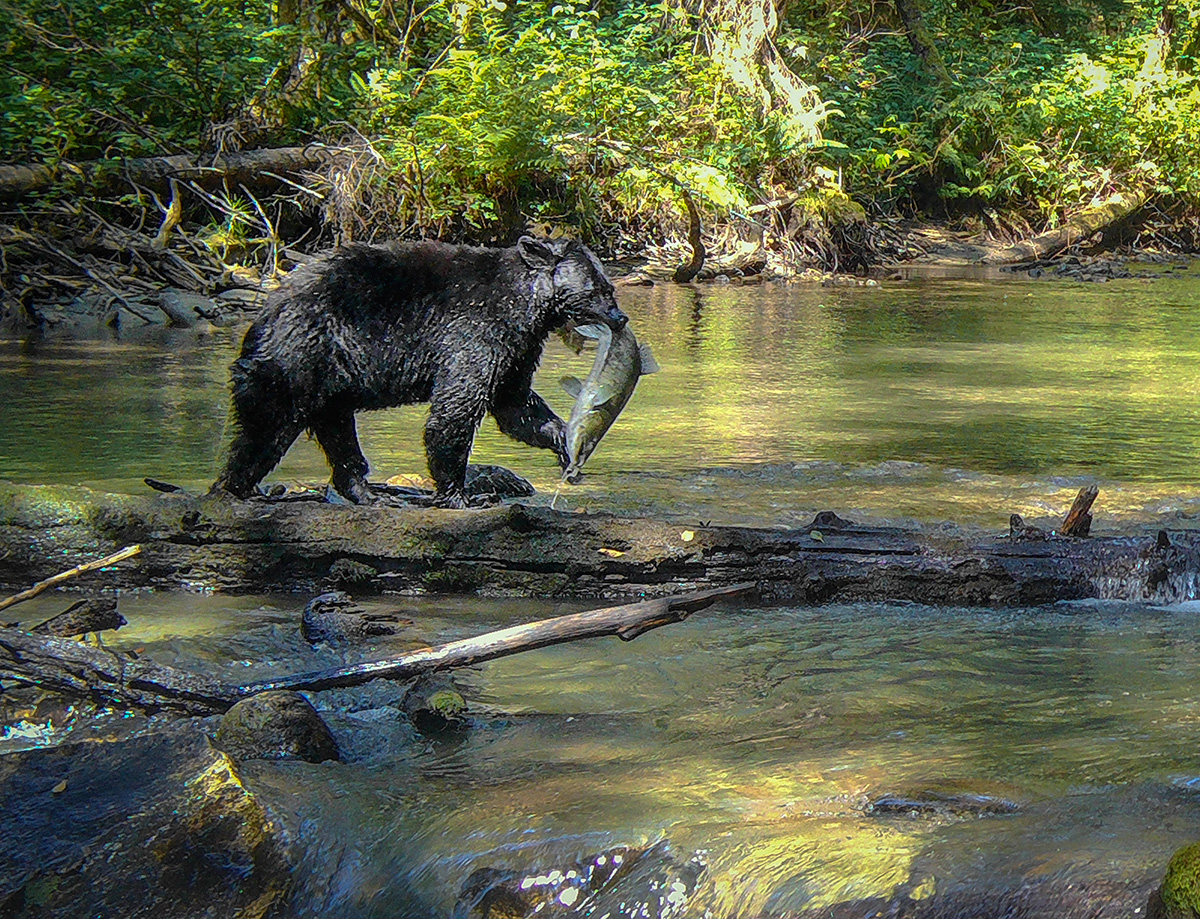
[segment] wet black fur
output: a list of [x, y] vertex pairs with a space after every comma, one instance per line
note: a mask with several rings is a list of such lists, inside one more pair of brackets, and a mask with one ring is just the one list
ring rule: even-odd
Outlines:
[[601, 264], [585, 246], [566, 240], [545, 241], [524, 237], [512, 248], [476, 248], [429, 242], [347, 246], [295, 273], [270, 299], [265, 310], [247, 331], [239, 358], [232, 364], [232, 412], [237, 431], [214, 489], [245, 498], [277, 464], [302, 430], [311, 430], [329, 460], [335, 490], [353, 502], [368, 502], [367, 465], [356, 436], [355, 411], [430, 401], [424, 446], [439, 505], [462, 507], [464, 475], [474, 435], [485, 413], [491, 413], [502, 431], [520, 441], [554, 451], [564, 466], [563, 422], [530, 387], [548, 333], [568, 321], [579, 323], [602, 321], [616, 328], [626, 322]]

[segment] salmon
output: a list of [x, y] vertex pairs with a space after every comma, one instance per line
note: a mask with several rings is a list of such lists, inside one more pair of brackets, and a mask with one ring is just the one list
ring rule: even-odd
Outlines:
[[658, 371], [659, 367], [647, 345], [640, 345], [628, 323], [616, 331], [601, 323], [575, 327], [576, 334], [599, 342], [593, 367], [583, 383], [574, 377], [564, 377], [561, 382], [563, 387], [575, 400], [565, 431], [565, 438], [569, 464], [564, 470], [563, 479], [572, 483], [578, 481], [582, 467], [615, 421], [631, 397], [640, 377]]

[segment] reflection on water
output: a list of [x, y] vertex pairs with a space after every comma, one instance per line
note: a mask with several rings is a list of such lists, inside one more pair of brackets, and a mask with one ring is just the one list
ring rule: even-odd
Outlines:
[[[837, 903], [874, 916], [876, 898], [1003, 903], [1017, 888], [1103, 891], [1104, 915], [1134, 915], [1174, 848], [1200, 838], [1200, 642], [1195, 609], [1104, 606], [1009, 612], [860, 605], [798, 610], [724, 608], [625, 643], [593, 641], [525, 653], [464, 674], [477, 723], [468, 736], [443, 744], [415, 737], [396, 712], [403, 688], [386, 683], [316, 695], [348, 759], [344, 764], [248, 764], [252, 784], [285, 816], [305, 852], [296, 915], [391, 917], [449, 915], [462, 885], [479, 868], [523, 870], [578, 863], [614, 847], [668, 841], [681, 861], [701, 852], [705, 863], [688, 916], [826, 915]], [[815, 510], [1003, 525], [1013, 510], [1034, 518], [1062, 514], [1082, 481], [1101, 483], [1098, 522], [1196, 516], [1200, 475], [1198, 275], [1182, 279], [1094, 286], [933, 280], [869, 289], [667, 287], [622, 292], [623, 304], [661, 362], [590, 462], [584, 486], [563, 488], [559, 504], [761, 524], [805, 522]], [[143, 475], [201, 488], [211, 481], [224, 434], [226, 375], [237, 337], [229, 331], [200, 347], [185, 335], [133, 342], [0, 342], [0, 383], [7, 405], [0, 431], [0, 478], [140, 490]], [[577, 608], [552, 602], [400, 599], [369, 600], [415, 620], [414, 633], [353, 651], [306, 648], [297, 635], [302, 598], [149, 596], [122, 598], [128, 625], [109, 643], [236, 682], [332, 666]], [[359, 428], [377, 477], [423, 471], [420, 407], [365, 416]], [[153, 727], [148, 720], [58, 716], [11, 709], [0, 750]], [[508, 465], [531, 478], [549, 501], [557, 481], [549, 455], [505, 441], [488, 422], [474, 458]], [[554, 382], [586, 361], [551, 343], [537, 384], [563, 414], [569, 406]], [[274, 477], [312, 481], [327, 475], [315, 445], [299, 442]], [[866, 813], [880, 795], [961, 803], [941, 810]], [[61, 610], [61, 599], [45, 596], [11, 611], [30, 624]], [[972, 812], [970, 801], [1012, 802], [1013, 813]], [[1047, 906], [1028, 915], [1077, 915]]]
[[[621, 301], [664, 369], [640, 382], [636, 396], [588, 465], [584, 485], [563, 488], [559, 506], [659, 513], [730, 522], [793, 523], [823, 508], [877, 516], [1004, 523], [1013, 510], [1034, 518], [1063, 513], [1081, 482], [1097, 480], [1102, 486], [1099, 521], [1197, 512], [1194, 485], [1200, 478], [1200, 271], [1183, 277], [1093, 285], [1022, 281], [918, 280], [872, 288], [665, 286], [622, 290]], [[0, 383], [9, 406], [0, 434], [0, 476], [28, 482], [83, 482], [120, 490], [141, 490], [144, 475], [201, 488], [211, 482], [224, 436], [228, 365], [238, 339], [231, 329], [199, 347], [183, 332], [170, 341], [0, 344]], [[421, 438], [424, 406], [360, 415], [360, 432], [376, 478], [424, 472]], [[558, 472], [548, 454], [505, 439], [488, 420], [477, 441], [475, 461], [505, 463], [530, 478], [550, 500]], [[564, 374], [586, 372], [588, 360], [551, 341], [539, 374], [537, 387], [565, 417], [570, 403], [556, 382]], [[274, 476], [282, 480], [322, 481], [328, 473], [315, 443], [300, 441]]]
[[[343, 764], [247, 764], [252, 784], [284, 815], [308, 853], [297, 914], [378, 917], [449, 915], [463, 882], [480, 867], [517, 870], [567, 864], [616, 846], [668, 841], [681, 860], [699, 852], [707, 863], [687, 915], [785, 915], [878, 897], [991, 896], [1026, 884], [1110, 885], [1109, 901], [1139, 906], [1174, 848], [1199, 838], [1200, 642], [1195, 610], [1095, 605], [1012, 612], [855, 605], [798, 610], [726, 607], [626, 643], [601, 639], [545, 649], [482, 665], [463, 674], [477, 724], [467, 737], [441, 744], [412, 736], [395, 709], [404, 688], [384, 683], [315, 695], [348, 759]], [[388, 653], [387, 643], [353, 653], [306, 649], [297, 634], [302, 598], [192, 598], [144, 595], [122, 601], [129, 625], [108, 642], [236, 681]], [[568, 609], [545, 602], [381, 599], [371, 608], [403, 605], [416, 622], [414, 638], [446, 639]], [[918, 798], [932, 793], [963, 805], [924, 812], [867, 814], [864, 805], [884, 794]], [[55, 605], [39, 599], [26, 614], [32, 620]], [[971, 804], [980, 801], [1007, 802], [997, 815]]]

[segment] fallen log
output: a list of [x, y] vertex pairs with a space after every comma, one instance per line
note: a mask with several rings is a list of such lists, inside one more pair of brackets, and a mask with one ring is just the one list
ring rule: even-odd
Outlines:
[[37, 686], [41, 689], [123, 708], [154, 712], [163, 710], [192, 715], [204, 715], [225, 711], [236, 701], [228, 688], [210, 678], [68, 639], [36, 635], [13, 628], [0, 628], [0, 678]]
[[194, 181], [205, 187], [227, 181], [233, 185], [259, 186], [265, 177], [274, 184], [282, 184], [280, 177], [318, 168], [345, 154], [341, 148], [318, 145], [300, 147], [260, 149], [208, 157], [192, 154], [117, 160], [99, 160], [50, 166], [39, 164], [0, 166], [0, 200], [13, 201], [65, 181], [80, 181], [94, 193], [104, 193], [123, 186], [128, 182], [166, 192], [172, 181]]
[[239, 700], [264, 692], [283, 690], [319, 690], [360, 685], [380, 678], [404, 681], [435, 671], [444, 671], [557, 644], [614, 634], [627, 641], [658, 627], [677, 622], [721, 599], [745, 594], [753, 585], [744, 584], [567, 615], [520, 625], [383, 660], [338, 669], [287, 676], [236, 686], [225, 685], [211, 678], [72, 641], [34, 635], [14, 629], [0, 628], [0, 676], [45, 689], [123, 707], [154, 711], [165, 709], [197, 715], [224, 712]]
[[1087, 239], [1096, 233], [1124, 219], [1146, 203], [1148, 196], [1143, 190], [1132, 190], [1115, 193], [1097, 204], [1084, 209], [1072, 217], [1062, 226], [1004, 248], [983, 258], [983, 262], [989, 264], [1006, 264], [1030, 261], [1043, 260]]
[[1200, 531], [1171, 531], [1160, 546], [1155, 527], [1126, 535], [1072, 539], [1010, 539], [1007, 529], [992, 534], [946, 526], [909, 528], [866, 526], [823, 513], [807, 526], [788, 529], [695, 525], [511, 504], [475, 511], [330, 505], [314, 501], [243, 501], [178, 494], [114, 495], [65, 486], [23, 486], [0, 483], [0, 584], [23, 585], [54, 572], [51, 566], [87, 560], [134, 541], [142, 545], [139, 563], [106, 572], [106, 584], [116, 588], [198, 589], [234, 592], [300, 591], [322, 593], [347, 566], [355, 568], [355, 591], [491, 594], [620, 600], [662, 596], [752, 582], [764, 601], [797, 604], [866, 600], [985, 606], [1026, 606], [1093, 597], [1170, 603], [1194, 598], [1200, 578]]
[[247, 684], [238, 687], [237, 694], [242, 697], [275, 690], [321, 690], [358, 685], [379, 678], [404, 681], [429, 672], [463, 667], [525, 651], [588, 638], [615, 635], [627, 642], [655, 628], [685, 620], [691, 613], [709, 606], [717, 600], [742, 595], [754, 589], [750, 583], [727, 587], [566, 615], [524, 624], [449, 643], [435, 648], [409, 653], [397, 658]]

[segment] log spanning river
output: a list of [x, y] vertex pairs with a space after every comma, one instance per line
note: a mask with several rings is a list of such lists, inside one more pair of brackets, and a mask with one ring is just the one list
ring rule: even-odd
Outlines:
[[[464, 672], [472, 730], [438, 743], [414, 736], [396, 710], [403, 688], [385, 684], [313, 695], [344, 752], [341, 764], [246, 763], [243, 779], [287, 828], [299, 865], [285, 915], [362, 917], [517, 916], [548, 888], [542, 915], [572, 916], [575, 904], [608, 902], [553, 886], [603, 859], [639, 858], [613, 903], [586, 915], [730, 916], [1140, 917], [1172, 851], [1200, 838], [1200, 604], [1077, 603], [1008, 611], [877, 604], [761, 608], [731, 601], [626, 644], [608, 638], [525, 653]], [[715, 523], [801, 525], [826, 508], [851, 519], [961, 523], [1005, 532], [1009, 514], [1061, 519], [1082, 484], [1100, 485], [1094, 532], [1149, 525], [1194, 528], [1200, 502], [1200, 267], [1155, 280], [1103, 284], [918, 278], [866, 288], [704, 286], [623, 290], [622, 305], [664, 369], [642, 380], [633, 401], [589, 463], [583, 485], [560, 489], [548, 454], [511, 444], [486, 423], [473, 459], [509, 465], [539, 487], [538, 503]], [[144, 475], [202, 489], [213, 476], [225, 424], [226, 373], [237, 339], [232, 329], [100, 339], [0, 340], [0, 477], [27, 483], [68, 483], [142, 493]], [[351, 649], [307, 648], [297, 633], [306, 595], [238, 596], [145, 593], [121, 598], [128, 625], [105, 643], [235, 683], [360, 660], [582, 608], [578, 602], [379, 596], [362, 604], [412, 619], [409, 632]], [[82, 708], [70, 714], [48, 708], [7, 713], [0, 755], [97, 736], [154, 732], [155, 722]], [[361, 417], [362, 440], [376, 478], [422, 473], [420, 407]], [[552, 342], [537, 387], [564, 414], [569, 407], [557, 378], [586, 371], [587, 360]], [[315, 444], [297, 443], [273, 480], [318, 481], [326, 474]], [[6, 613], [32, 623], [62, 608], [64, 600], [47, 594]]]

